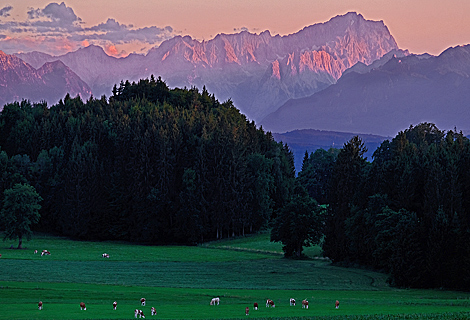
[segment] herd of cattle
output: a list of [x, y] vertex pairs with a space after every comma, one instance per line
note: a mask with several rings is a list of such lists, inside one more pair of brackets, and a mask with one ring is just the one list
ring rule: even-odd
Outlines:
[[[139, 309], [135, 309], [134, 314], [135, 318], [145, 318], [143, 311]], [[211, 298], [210, 305], [220, 305], [220, 297]], [[273, 300], [267, 298], [266, 303], [266, 307], [270, 307], [274, 308], [275, 304]], [[296, 306], [296, 301], [294, 298], [290, 298], [289, 302], [290, 306]], [[301, 302], [303, 308], [308, 309], [308, 302], [306, 299]], [[150, 310], [152, 316], [157, 315], [157, 310], [152, 306]], [[146, 306], [146, 301], [145, 297], [140, 299], [141, 306]], [[43, 250], [40, 256], [47, 255], [52, 254], [47, 250]], [[85, 302], [80, 302], [80, 306], [81, 310], [86, 310]], [[38, 305], [38, 309], [42, 310], [43, 306], [43, 302], [39, 301]], [[258, 311], [258, 303], [254, 301], [253, 309]], [[115, 300], [113, 303], [113, 310], [116, 310], [117, 306], [117, 302]], [[102, 257], [105, 258], [109, 258], [109, 254], [103, 252]], [[249, 316], [249, 307], [245, 307], [245, 314]], [[338, 309], [339, 307], [339, 302], [337, 299], [335, 303], [335, 308]], [[36, 254], [39, 252], [35, 249], [34, 254]]]
[[[145, 318], [144, 312], [139, 309], [135, 309], [134, 314], [135, 318]], [[219, 305], [220, 301], [220, 297], [211, 298], [210, 305]], [[274, 308], [275, 304], [273, 300], [267, 298], [266, 303], [266, 307], [270, 307]], [[302, 300], [302, 308], [308, 309], [308, 300]], [[290, 306], [296, 306], [296, 300], [291, 297], [289, 301]], [[156, 316], [157, 312], [155, 308], [151, 307], [150, 311], [152, 316]], [[84, 302], [80, 302], [80, 310], [86, 310], [86, 306]], [[146, 306], [146, 301], [145, 297], [140, 299], [141, 306]], [[43, 302], [39, 300], [38, 306], [38, 310], [42, 310], [43, 306]], [[249, 315], [250, 308], [246, 306], [245, 311], [245, 315]], [[113, 303], [113, 310], [117, 310], [117, 303], [115, 300]], [[258, 310], [258, 304], [256, 301], [253, 306], [254, 310]], [[339, 302], [337, 299], [335, 303], [335, 308], [338, 309], [339, 307]]]

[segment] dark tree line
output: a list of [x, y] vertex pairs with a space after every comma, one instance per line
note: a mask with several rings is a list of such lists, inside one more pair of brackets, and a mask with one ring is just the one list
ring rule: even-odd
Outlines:
[[289, 199], [295, 180], [293, 156], [287, 145], [275, 142], [271, 134], [258, 128], [236, 109], [230, 101], [220, 103], [204, 89], [169, 89], [163, 80], [152, 77], [135, 83], [121, 82], [120, 87], [115, 86], [111, 98], [91, 98], [87, 101], [67, 96], [56, 105], [32, 104], [27, 101], [5, 105], [0, 115], [0, 193], [18, 183], [28, 183], [35, 188], [42, 198], [41, 218], [38, 228], [82, 239], [117, 239], [155, 243], [192, 243], [258, 231], [265, 226], [275, 212]]
[[324, 161], [329, 152], [323, 150], [306, 157], [298, 178], [311, 196], [329, 205], [326, 221], [325, 238], [323, 245], [324, 254], [336, 263], [365, 265], [389, 272], [391, 283], [398, 286], [470, 289], [470, 188], [470, 142], [462, 133], [440, 131], [434, 124], [423, 123], [401, 132], [390, 141], [386, 140], [374, 153], [372, 162], [368, 162], [363, 156], [366, 150], [361, 140], [356, 137], [346, 143], [336, 156], [330, 156], [329, 161]]

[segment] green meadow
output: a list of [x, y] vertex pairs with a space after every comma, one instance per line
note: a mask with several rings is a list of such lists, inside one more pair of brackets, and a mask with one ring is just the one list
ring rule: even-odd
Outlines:
[[[280, 244], [270, 242], [268, 233], [252, 236], [214, 242], [195, 247], [175, 246], [145, 246], [126, 243], [77, 241], [46, 235], [35, 235], [31, 241], [25, 242], [23, 250], [9, 249], [10, 245], [17, 246], [14, 241], [2, 242], [0, 250], [0, 319], [133, 319], [135, 308], [143, 310], [147, 319], [245, 319], [249, 318], [268, 319], [470, 319], [470, 293], [440, 290], [401, 289], [389, 287], [386, 274], [360, 269], [335, 267], [320, 257], [319, 247], [306, 248], [307, 260], [290, 260], [283, 258]], [[220, 296], [220, 306], [209, 306], [210, 298]], [[266, 298], [272, 299], [276, 303], [276, 308], [265, 308]], [[309, 300], [309, 310], [302, 309], [299, 302], [303, 299]], [[153, 305], [157, 310], [157, 316], [150, 316], [150, 309]], [[145, 307], [140, 306], [140, 297], [146, 297], [147, 303]], [[297, 306], [288, 306], [291, 297], [298, 301]], [[40, 312], [37, 307], [38, 301], [43, 301], [45, 307]], [[43, 249], [50, 251], [51, 256], [39, 256]], [[82, 312], [78, 304], [83, 301], [88, 309]], [[117, 311], [112, 309], [112, 301], [118, 301]], [[340, 309], [334, 309], [335, 300], [340, 300]], [[253, 302], [258, 302], [260, 310], [253, 310]], [[245, 316], [245, 306], [250, 308], [249, 316]], [[105, 252], [110, 255], [109, 260], [101, 256]], [[40, 253], [34, 254], [35, 248]]]

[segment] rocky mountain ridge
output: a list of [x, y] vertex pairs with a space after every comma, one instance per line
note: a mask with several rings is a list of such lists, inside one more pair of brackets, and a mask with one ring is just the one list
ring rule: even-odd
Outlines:
[[88, 99], [91, 94], [91, 90], [86, 83], [81, 80], [73, 71], [60, 61], [55, 61], [46, 63], [37, 69], [15, 56], [6, 54], [0, 50], [0, 108], [7, 103], [27, 99], [34, 102], [45, 101], [51, 104], [56, 103], [68, 93], [74, 97], [79, 95], [84, 99]]
[[434, 123], [442, 130], [457, 130], [466, 133], [470, 132], [470, 115], [468, 111], [470, 106], [470, 45], [448, 48], [438, 56], [422, 56], [412, 55], [399, 57], [395, 55], [376, 68], [364, 69], [360, 72], [347, 72], [333, 85], [308, 97], [289, 100], [275, 112], [266, 117], [260, 124], [267, 130], [275, 132], [284, 132], [293, 130], [313, 128], [320, 130], [327, 130], [347, 132], [372, 133], [384, 136], [393, 136], [412, 125], [424, 122]]
[[35, 52], [17, 55], [36, 68], [46, 62], [60, 60], [90, 85], [95, 96], [110, 95], [112, 86], [122, 80], [134, 81], [154, 75], [162, 77], [170, 87], [205, 87], [221, 101], [231, 99], [238, 108], [251, 119], [260, 120], [283, 104], [288, 99], [308, 96], [336, 82], [344, 70], [359, 62], [369, 64], [390, 51], [399, 49], [396, 42], [383, 22], [366, 20], [359, 14], [352, 12], [332, 18], [327, 22], [308, 26], [296, 33], [284, 36], [277, 35], [272, 36], [268, 30], [256, 35], [245, 31], [234, 34], [220, 34], [208, 41], [199, 41], [187, 36], [179, 36], [163, 42], [160, 46], [151, 49], [145, 56], [133, 54], [125, 58], [115, 58], [107, 55], [100, 47], [91, 46], [60, 56], [54, 57]]

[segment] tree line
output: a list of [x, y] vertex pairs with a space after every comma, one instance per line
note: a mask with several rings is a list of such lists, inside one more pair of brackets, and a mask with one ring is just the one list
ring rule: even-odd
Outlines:
[[355, 137], [346, 143], [341, 150], [320, 150], [305, 156], [302, 169], [297, 178], [311, 196], [328, 207], [325, 220], [323, 251], [333, 262], [343, 265], [362, 265], [389, 272], [392, 285], [409, 287], [470, 289], [470, 188], [470, 141], [460, 132], [453, 131], [443, 132], [432, 123], [422, 123], [401, 132], [393, 139], [384, 141], [374, 153], [372, 163], [363, 158], [366, 149], [360, 138]]
[[[161, 79], [152, 77], [135, 83], [122, 82], [114, 87], [112, 97], [91, 98], [86, 102], [68, 95], [57, 104], [49, 107], [44, 103], [17, 102], [5, 105], [0, 114], [0, 198], [1, 212], [0, 228], [9, 236], [29, 237], [28, 225], [39, 220], [37, 229], [81, 239], [122, 240], [156, 244], [180, 243], [190, 244], [256, 232], [266, 227], [271, 228], [271, 240], [281, 242], [286, 257], [302, 257], [303, 247], [321, 243], [324, 255], [337, 264], [367, 266], [389, 273], [391, 284], [399, 286], [469, 289], [470, 282], [470, 141], [460, 132], [439, 130], [434, 124], [423, 123], [400, 132], [394, 139], [384, 141], [374, 153], [371, 163], [363, 156], [367, 150], [359, 137], [354, 137], [340, 149], [318, 150], [304, 156], [302, 169], [296, 178], [293, 155], [286, 144], [274, 141], [272, 135], [248, 120], [228, 101], [221, 103], [205, 90], [170, 88]], [[22, 229], [9, 222], [19, 219], [12, 212], [24, 216], [25, 206], [18, 206], [17, 197], [27, 195], [31, 214]]]
[[179, 243], [192, 244], [225, 237], [255, 232], [265, 227], [275, 211], [284, 205], [293, 190], [295, 175], [293, 156], [287, 145], [275, 142], [271, 134], [258, 128], [236, 109], [230, 100], [222, 103], [204, 89], [200, 92], [197, 88], [169, 89], [165, 82], [153, 77], [135, 83], [123, 82], [113, 88], [112, 97], [91, 98], [86, 102], [68, 95], [57, 104], [49, 107], [44, 103], [17, 102], [5, 105], [0, 115], [0, 203], [4, 202], [5, 192], [18, 184], [33, 186], [42, 199], [40, 211], [41, 220], [36, 228], [80, 239], [114, 239], [153, 243]]

